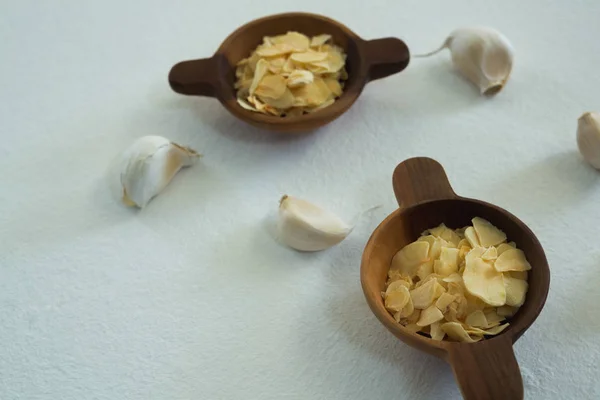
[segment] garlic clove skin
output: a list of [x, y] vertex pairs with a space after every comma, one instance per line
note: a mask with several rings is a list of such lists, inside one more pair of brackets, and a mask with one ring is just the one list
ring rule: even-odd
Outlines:
[[453, 63], [456, 69], [470, 81], [479, 87], [481, 93], [485, 95], [493, 95], [498, 93], [506, 84], [510, 76], [513, 67], [514, 51], [510, 42], [503, 34], [494, 29], [487, 27], [459, 28], [452, 32], [440, 48], [432, 52], [416, 57], [426, 57], [437, 53], [446, 48], [450, 50]]
[[122, 164], [120, 178], [122, 190], [122, 200], [125, 205], [142, 208], [146, 206], [148, 202], [162, 191], [181, 168], [193, 165], [200, 156], [195, 150], [176, 144], [161, 136], [145, 136], [138, 139], [122, 153]]
[[586, 161], [596, 169], [600, 170], [600, 113], [596, 112], [586, 112], [578, 119], [577, 138], [578, 149]]
[[312, 252], [324, 250], [333, 246], [344, 240], [351, 232], [353, 228], [336, 215], [309, 202], [292, 196], [285, 195], [280, 199], [278, 228], [280, 239], [288, 246], [299, 251]]

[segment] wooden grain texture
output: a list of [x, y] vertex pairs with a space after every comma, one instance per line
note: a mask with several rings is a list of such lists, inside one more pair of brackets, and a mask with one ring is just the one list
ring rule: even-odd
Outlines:
[[[169, 74], [169, 82], [172, 89], [179, 94], [216, 97], [227, 110], [238, 118], [257, 127], [285, 133], [294, 132], [308, 132], [333, 121], [349, 109], [357, 99], [365, 86], [370, 81], [380, 79], [403, 70], [408, 65], [410, 58], [409, 50], [402, 40], [395, 38], [387, 38], [367, 41], [361, 38], [341, 23], [320, 15], [305, 13], [286, 13], [266, 17], [252, 21], [239, 28], [226, 38], [213, 56], [206, 59], [183, 61], [173, 66]], [[331, 35], [334, 43], [342, 47], [347, 55], [346, 66], [349, 77], [345, 84], [343, 94], [330, 106], [313, 113], [292, 117], [280, 117], [262, 114], [243, 109], [236, 101], [236, 92], [234, 88], [236, 63], [247, 56], [262, 42], [263, 37], [284, 34], [289, 31], [297, 31], [310, 36], [326, 33]]]
[[[511, 346], [531, 325], [541, 312], [548, 294], [550, 278], [549, 267], [542, 246], [532, 231], [518, 218], [500, 207], [481, 201], [458, 196], [453, 190], [441, 165], [432, 159], [420, 157], [404, 161], [395, 169], [392, 180], [394, 192], [401, 207], [386, 218], [374, 231], [364, 250], [361, 266], [361, 282], [367, 302], [378, 319], [398, 338], [413, 347], [446, 360], [452, 367], [458, 384], [465, 399], [513, 399], [518, 400], [523, 398], [523, 386], [518, 365]], [[424, 230], [443, 223], [452, 228], [459, 228], [472, 223], [471, 219], [477, 216], [484, 218], [505, 232], [525, 253], [532, 266], [528, 279], [529, 287], [525, 303], [513, 317], [509, 319], [510, 325], [502, 334], [474, 344], [466, 344], [447, 341], [434, 341], [427, 337], [404, 329], [385, 309], [381, 295], [392, 258], [401, 248], [417, 239]]]
[[495, 341], [487, 340], [470, 344], [456, 344], [448, 348], [448, 358], [463, 397], [470, 400], [518, 400], [524, 398], [524, 389], [519, 367], [512, 348], [512, 342], [508, 336], [502, 335]]

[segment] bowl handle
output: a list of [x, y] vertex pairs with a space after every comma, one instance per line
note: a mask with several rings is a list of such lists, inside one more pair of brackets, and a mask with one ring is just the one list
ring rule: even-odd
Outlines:
[[170, 86], [175, 92], [186, 95], [192, 95], [212, 97], [216, 97], [217, 78], [218, 74], [217, 61], [216, 55], [210, 58], [184, 61], [180, 62], [172, 67], [168, 77]]
[[409, 63], [410, 55], [407, 45], [400, 39], [391, 37], [372, 40], [364, 42], [365, 57], [369, 67], [368, 72], [370, 81], [383, 78], [401, 71], [405, 69]]
[[465, 400], [523, 400], [524, 396], [523, 383], [518, 363], [515, 357], [510, 337], [498, 336], [492, 340], [473, 343], [453, 343], [448, 350], [448, 360], [453, 370], [456, 379]]
[[452, 188], [443, 167], [436, 161], [430, 158], [422, 157], [418, 157], [405, 160], [396, 167], [393, 174], [393, 186], [395, 195], [400, 207], [408, 207], [423, 202], [433, 200], [449, 199], [458, 197]]

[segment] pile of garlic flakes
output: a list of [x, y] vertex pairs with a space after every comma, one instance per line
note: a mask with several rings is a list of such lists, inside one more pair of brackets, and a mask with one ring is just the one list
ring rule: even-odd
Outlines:
[[507, 237], [503, 232], [484, 219], [477, 217], [471, 220], [473, 225], [457, 230], [448, 229], [444, 224], [428, 230], [416, 241], [404, 247], [393, 258], [383, 295], [386, 308], [398, 322], [411, 331], [425, 333], [435, 340], [442, 340], [447, 336], [450, 340], [464, 342], [477, 342], [485, 335], [497, 335], [510, 324], [503, 322], [505, 318], [513, 315], [524, 302], [528, 287], [527, 272], [531, 267], [522, 250], [517, 249], [514, 243], [506, 243]]
[[289, 32], [284, 35], [263, 38], [263, 43], [257, 47], [250, 57], [243, 59], [237, 64], [235, 89], [237, 89], [237, 100], [241, 107], [253, 111], [278, 116], [296, 116], [316, 111], [333, 104], [336, 98], [342, 94], [343, 86], [342, 81], [347, 79], [345, 64], [346, 57], [341, 48], [330, 43], [331, 35], [323, 34], [310, 38], [298, 32]]

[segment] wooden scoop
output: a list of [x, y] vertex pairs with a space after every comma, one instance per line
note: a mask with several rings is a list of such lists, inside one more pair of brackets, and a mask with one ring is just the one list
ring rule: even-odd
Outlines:
[[[379, 320], [398, 338], [411, 346], [446, 360], [451, 366], [464, 398], [470, 400], [518, 400], [524, 397], [522, 378], [512, 345], [529, 327], [541, 312], [548, 294], [550, 277], [549, 266], [542, 247], [532, 231], [519, 219], [504, 209], [482, 201], [460, 197], [453, 191], [443, 168], [437, 161], [427, 158], [412, 158], [399, 164], [393, 174], [393, 187], [400, 208], [387, 217], [376, 229], [367, 244], [363, 255], [361, 267], [361, 283], [369, 306]], [[385, 308], [381, 294], [393, 256], [406, 245], [414, 241], [427, 229], [443, 223], [454, 229], [471, 224], [471, 219], [477, 216], [484, 218], [506, 233], [509, 241], [514, 241], [524, 252], [532, 267], [528, 277], [529, 287], [525, 302], [516, 315], [509, 319], [510, 326], [500, 334], [475, 343], [460, 343], [448, 341], [435, 341], [425, 336], [408, 331], [392, 317]]]
[[[313, 130], [332, 121], [348, 110], [357, 99], [366, 84], [370, 81], [386, 77], [401, 71], [408, 65], [410, 57], [408, 48], [402, 40], [395, 38], [386, 38], [374, 40], [364, 40], [342, 24], [326, 17], [307, 13], [286, 13], [265, 17], [251, 22], [239, 28], [226, 38], [214, 55], [209, 58], [181, 62], [172, 67], [169, 76], [169, 82], [173, 91], [187, 95], [216, 97], [226, 109], [239, 119], [261, 128], [283, 132], [296, 132]], [[331, 105], [313, 113], [291, 117], [280, 117], [262, 114], [243, 109], [236, 101], [236, 91], [234, 87], [236, 64], [244, 58], [248, 57], [257, 46], [262, 43], [263, 37], [284, 34], [290, 31], [297, 31], [309, 36], [324, 34], [330, 34], [334, 44], [342, 47], [347, 55], [346, 66], [348, 75], [343, 94]]]

